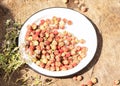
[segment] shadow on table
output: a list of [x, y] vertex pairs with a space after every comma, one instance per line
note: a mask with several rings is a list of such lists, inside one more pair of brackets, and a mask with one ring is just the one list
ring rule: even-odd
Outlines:
[[[5, 23], [7, 19], [10, 19], [14, 20], [13, 17], [12, 13], [11, 12], [8, 8], [3, 5], [2, 4], [2, 0], [0, 0], [0, 52], [1, 54], [1, 49], [3, 41], [5, 38], [6, 31], [5, 24]], [[0, 86], [7, 86], [5, 81], [3, 80], [4, 72], [0, 67]]]
[[[5, 27], [5, 23], [7, 19], [11, 19], [14, 20], [13, 17], [12, 13], [11, 12], [8, 8], [1, 4], [1, 0], [0, 3], [0, 49], [1, 49], [2, 43], [5, 37], [6, 30]], [[2, 50], [0, 50], [0, 51], [1, 51]]]

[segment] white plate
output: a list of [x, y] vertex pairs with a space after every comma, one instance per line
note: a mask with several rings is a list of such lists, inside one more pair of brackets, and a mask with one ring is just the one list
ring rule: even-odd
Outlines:
[[38, 23], [39, 23], [39, 20], [43, 18], [53, 18], [51, 17], [55, 16], [68, 19], [73, 21], [73, 25], [68, 27], [67, 25], [66, 30], [70, 32], [75, 35], [78, 39], [81, 39], [82, 38], [86, 40], [86, 43], [82, 46], [86, 46], [88, 49], [87, 56], [75, 67], [69, 70], [65, 71], [57, 71], [59, 72], [55, 71], [51, 71], [41, 68], [34, 63], [32, 62], [31, 61], [27, 55], [25, 54], [25, 50], [24, 48], [20, 48], [22, 55], [24, 56], [22, 56], [25, 60], [28, 65], [36, 71], [40, 73], [48, 76], [59, 77], [71, 75], [81, 70], [89, 64], [89, 63], [93, 58], [97, 48], [97, 39], [96, 32], [93, 26], [89, 20], [83, 15], [76, 11], [70, 9], [64, 8], [47, 8], [49, 9], [45, 9], [38, 12], [31, 16], [24, 24], [21, 30], [19, 37], [19, 45], [20, 47], [24, 44], [25, 38], [24, 40], [27, 29], [26, 28], [28, 24], [32, 24], [33, 22]]

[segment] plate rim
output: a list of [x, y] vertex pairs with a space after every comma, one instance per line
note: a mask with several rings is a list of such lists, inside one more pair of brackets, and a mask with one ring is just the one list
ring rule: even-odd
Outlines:
[[[59, 75], [56, 75], [46, 74], [35, 69], [31, 66], [31, 63], [27, 63], [29, 66], [30, 67], [37, 72], [42, 74], [45, 75], [55, 77], [62, 77], [72, 75], [82, 70], [91, 62], [94, 57], [98, 46], [97, 33], [95, 29], [95, 28], [92, 23], [88, 18], [89, 17], [87, 17], [83, 14], [73, 9], [62, 7], [49, 7], [51, 8], [46, 8], [38, 11], [33, 14], [29, 17], [27, 19], [23, 24], [21, 29], [22, 31], [22, 29], [27, 21], [29, 21], [30, 18], [36, 14], [47, 9], [47, 10], [52, 9], [63, 9], [67, 10], [65, 9], [79, 13], [81, 15], [86, 19], [87, 19], [87, 20], [91, 25], [94, 30], [96, 41], [96, 48], [94, 52], [94, 55], [93, 56], [87, 64], [83, 67], [81, 67], [83, 68], [73, 73], [66, 74], [62, 75], [63, 74]], [[22, 32], [20, 31], [18, 43], [18, 47], [19, 46], [21, 45], [19, 39], [20, 41], [20, 37], [21, 33]], [[51, 72], [50, 70], [49, 72]], [[62, 72], [61, 70], [60, 72]], [[64, 70], [63, 72], [65, 72]], [[33, 65], [33, 64], [32, 63], [32, 65]], [[37, 65], [36, 64], [36, 66], [37, 66]], [[68, 70], [67, 69], [67, 71], [68, 71]], [[53, 72], [53, 71], [52, 70], [52, 72]]]

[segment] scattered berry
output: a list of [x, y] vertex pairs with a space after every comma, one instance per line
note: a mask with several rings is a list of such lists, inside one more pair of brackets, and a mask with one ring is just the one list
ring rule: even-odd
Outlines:
[[67, 23], [69, 24], [67, 25], [72, 25], [72, 21], [70, 20], [69, 19]]
[[98, 78], [94, 77], [92, 78], [91, 79], [92, 83], [95, 84], [99, 81], [96, 79]]
[[69, 1], [70, 0], [63, 0], [63, 1], [66, 5]]
[[120, 80], [115, 80], [114, 83], [114, 85], [119, 85], [120, 84]]
[[77, 77], [77, 81], [81, 81], [83, 78], [84, 77], [80, 75], [78, 76]]
[[77, 81], [77, 76], [75, 76], [74, 75], [73, 80]]
[[74, 4], [79, 4], [79, 0], [74, 0]]
[[87, 12], [88, 8], [84, 5], [83, 4], [80, 8], [81, 11], [83, 12]]
[[93, 82], [91, 80], [87, 82], [87, 86], [93, 86]]
[[84, 44], [86, 41], [84, 39], [80, 39], [79, 42], [79, 43]]
[[81, 84], [81, 86], [88, 86], [85, 84]]

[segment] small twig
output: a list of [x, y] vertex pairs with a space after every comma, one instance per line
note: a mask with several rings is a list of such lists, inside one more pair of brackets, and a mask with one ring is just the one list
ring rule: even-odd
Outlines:
[[92, 78], [92, 74], [93, 76], [95, 66], [93, 66], [92, 71], [90, 77], [91, 78]]
[[56, 82], [57, 81], [59, 80], [55, 80], [47, 83], [45, 84], [48, 85], [49, 85]]

